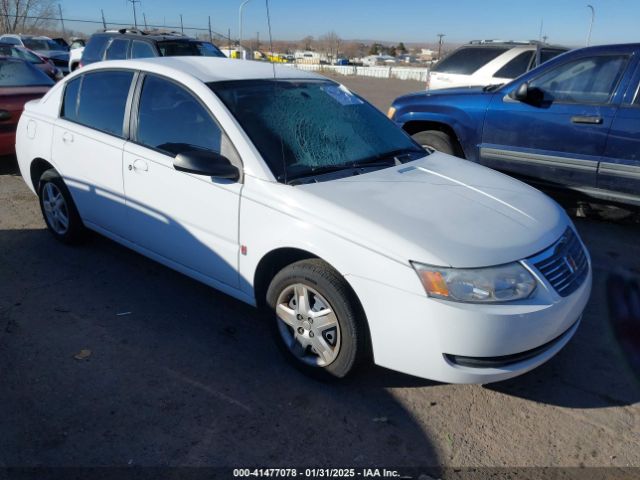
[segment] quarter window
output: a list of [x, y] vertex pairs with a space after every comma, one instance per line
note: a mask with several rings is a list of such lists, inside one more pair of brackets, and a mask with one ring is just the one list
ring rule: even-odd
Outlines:
[[145, 42], [137, 41], [133, 41], [132, 45], [131, 54], [131, 58], [144, 58], [155, 57], [156, 54], [153, 48], [149, 43]]
[[530, 87], [542, 90], [549, 101], [556, 101], [578, 103], [608, 103], [612, 96], [624, 72], [627, 62], [627, 57], [620, 55], [604, 55], [579, 59], [560, 65], [544, 73], [530, 83]]
[[163, 152], [171, 156], [191, 150], [211, 151], [220, 153], [230, 159], [234, 164], [238, 164], [237, 154], [220, 128], [200, 102], [190, 92], [168, 80], [154, 76], [149, 75], [145, 78], [140, 98], [138, 119], [137, 140], [141, 144]]
[[129, 90], [133, 76], [133, 72], [116, 70], [85, 74], [82, 81], [79, 103], [76, 120], [80, 123], [89, 127], [119, 136], [123, 136], [124, 117]]
[[66, 84], [64, 95], [61, 116], [71, 121], [77, 121], [77, 103], [79, 90], [81, 82], [81, 78], [77, 78]]
[[111, 43], [107, 49], [106, 54], [106, 59], [110, 60], [127, 59], [127, 52], [129, 41], [122, 39], [114, 39]]

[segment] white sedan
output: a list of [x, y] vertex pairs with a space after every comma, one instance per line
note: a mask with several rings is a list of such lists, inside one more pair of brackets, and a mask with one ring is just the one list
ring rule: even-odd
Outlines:
[[303, 371], [328, 378], [345, 377], [359, 362], [371, 359], [378, 365], [443, 382], [488, 383], [519, 375], [549, 360], [576, 332], [591, 289], [590, 258], [569, 218], [557, 204], [535, 189], [490, 169], [439, 153], [429, 154], [371, 105], [341, 85], [317, 75], [263, 63], [214, 58], [179, 57], [95, 63], [69, 75], [40, 100], [28, 103], [18, 125], [16, 149], [22, 176], [39, 198], [46, 225], [57, 240], [76, 243], [86, 229], [94, 230], [138, 252], [243, 301], [270, 309], [275, 338], [287, 357]]

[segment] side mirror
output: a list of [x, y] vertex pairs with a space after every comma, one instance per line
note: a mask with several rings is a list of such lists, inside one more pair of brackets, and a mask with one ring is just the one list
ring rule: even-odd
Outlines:
[[517, 89], [513, 91], [511, 97], [515, 100], [527, 103], [529, 99], [529, 86], [528, 82], [523, 82]]
[[173, 165], [176, 170], [184, 172], [237, 181], [240, 177], [239, 169], [230, 162], [228, 158], [220, 154], [213, 152], [192, 150], [184, 152], [177, 155], [174, 159]]

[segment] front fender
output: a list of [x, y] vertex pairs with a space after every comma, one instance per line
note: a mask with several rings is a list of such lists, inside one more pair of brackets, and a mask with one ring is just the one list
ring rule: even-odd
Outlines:
[[409, 124], [415, 122], [422, 122], [426, 124], [438, 124], [447, 126], [451, 128], [455, 134], [462, 148], [467, 159], [475, 161], [477, 158], [477, 147], [481, 133], [481, 122], [476, 122], [465, 112], [453, 108], [439, 106], [431, 111], [403, 111], [396, 115], [394, 119], [397, 125], [404, 129]]

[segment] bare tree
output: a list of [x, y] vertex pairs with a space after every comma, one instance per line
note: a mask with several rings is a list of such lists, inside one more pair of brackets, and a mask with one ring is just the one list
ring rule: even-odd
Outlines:
[[2, 29], [4, 33], [26, 32], [44, 28], [52, 23], [50, 19], [54, 17], [56, 13], [55, 7], [56, 5], [55, 0], [0, 0], [0, 12]]
[[340, 46], [342, 41], [336, 32], [332, 30], [321, 36], [319, 39], [320, 48], [327, 54], [330, 59], [334, 59], [338, 57], [339, 51]]
[[307, 36], [302, 39], [300, 43], [302, 47], [303, 50], [313, 50], [314, 38], [313, 36]]

